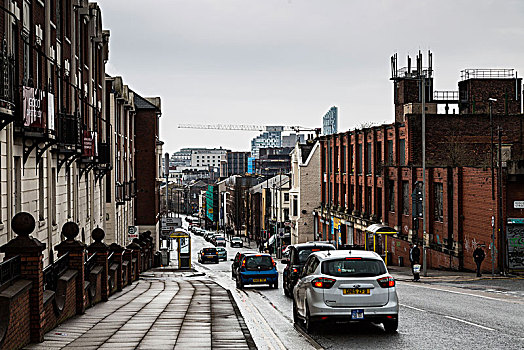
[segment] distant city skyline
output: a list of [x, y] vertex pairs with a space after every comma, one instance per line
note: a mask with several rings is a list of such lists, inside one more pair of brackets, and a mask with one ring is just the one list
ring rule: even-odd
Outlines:
[[524, 69], [524, 28], [522, 24], [524, 2], [515, 0], [502, 3], [490, 0], [440, 1], [409, 0], [392, 2], [355, 0], [310, 1], [302, 0], [267, 0], [261, 1], [227, 0], [218, 1], [206, 0], [156, 0], [146, 3], [136, 0], [100, 0], [104, 28], [111, 31], [107, 70], [110, 75], [120, 75], [126, 84], [143, 96], [158, 96], [162, 97], [161, 140], [165, 142], [163, 151], [171, 153], [185, 147], [223, 147], [238, 151], [249, 151], [251, 141], [259, 132], [177, 129], [179, 123], [210, 123], [322, 126], [322, 118], [331, 106], [338, 106], [338, 132], [373, 123], [389, 123], [394, 120], [393, 97], [390, 69], [390, 57], [398, 52], [400, 68], [405, 65], [408, 53], [413, 60], [420, 49], [425, 56], [429, 48], [434, 54], [435, 90], [456, 90], [461, 70], [469, 68], [514, 68], [522, 77]]

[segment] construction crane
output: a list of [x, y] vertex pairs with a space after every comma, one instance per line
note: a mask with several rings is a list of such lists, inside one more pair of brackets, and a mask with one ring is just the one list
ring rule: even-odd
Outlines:
[[310, 128], [299, 126], [279, 126], [257, 125], [230, 124], [179, 124], [178, 128], [206, 129], [225, 130], [252, 131], [261, 131], [274, 132], [293, 131], [297, 133], [304, 132], [314, 132], [317, 138], [321, 132], [321, 128]]

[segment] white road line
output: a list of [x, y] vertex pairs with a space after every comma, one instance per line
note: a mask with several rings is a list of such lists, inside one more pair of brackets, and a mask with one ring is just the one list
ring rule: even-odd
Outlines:
[[494, 331], [494, 329], [484, 326], [474, 323], [464, 320], [450, 316], [443, 316], [446, 318], [464, 323], [470, 325], [483, 329], [487, 330]]
[[404, 307], [418, 311], [423, 312], [428, 312], [425, 310], [421, 309], [411, 306], [410, 306], [403, 304], [398, 304], [403, 307]]
[[[423, 288], [435, 290], [446, 292], [454, 294], [464, 295], [476, 297], [484, 299], [492, 300], [497, 301], [509, 301], [506, 299], [496, 298], [487, 296], [470, 293], [461, 292], [444, 289], [439, 288], [413, 284], [412, 286], [420, 288]], [[512, 303], [515, 300], [511, 300]]]
[[[273, 338], [276, 342], [280, 349], [285, 350], [287, 349], [279, 338], [273, 331], [271, 327], [267, 322], [258, 309], [249, 299], [247, 294], [246, 292], [246, 297], [243, 298], [245, 302], [245, 305], [252, 310], [254, 316], [256, 314], [258, 319], [257, 322], [266, 328], [268, 332]], [[267, 342], [268, 338], [265, 336], [265, 332], [262, 332], [264, 337]], [[267, 345], [268, 343], [269, 347], [273, 348], [270, 342], [268, 340]]]

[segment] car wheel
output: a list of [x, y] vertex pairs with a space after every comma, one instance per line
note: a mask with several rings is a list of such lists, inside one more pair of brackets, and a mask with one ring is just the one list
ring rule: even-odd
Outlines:
[[283, 287], [283, 288], [285, 296], [290, 297], [291, 297], [291, 295], [289, 291], [286, 287], [286, 285], [284, 282]]
[[389, 319], [384, 321], [383, 324], [384, 328], [387, 333], [396, 333], [398, 328], [398, 318], [393, 318], [395, 319]]
[[278, 289], [278, 284], [279, 286], [278, 281], [278, 280], [273, 284], [273, 288], [276, 289]]
[[297, 305], [296, 307], [296, 303], [293, 299], [293, 322], [297, 324], [300, 323], [300, 319], [298, 314]]
[[316, 327], [316, 325], [312, 318], [310, 314], [309, 308], [306, 302], [306, 314], [304, 322], [304, 327], [306, 331], [306, 332], [310, 333], [314, 331]]

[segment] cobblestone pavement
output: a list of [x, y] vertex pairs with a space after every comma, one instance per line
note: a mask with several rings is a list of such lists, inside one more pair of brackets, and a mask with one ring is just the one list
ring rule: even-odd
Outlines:
[[125, 290], [112, 296], [108, 302], [100, 303], [86, 311], [84, 315], [74, 317], [45, 335], [44, 343], [30, 345], [25, 349], [110, 349], [256, 349], [252, 338], [236, 305], [228, 292], [213, 281], [184, 278], [177, 274], [163, 273], [146, 274], [136, 283]]

